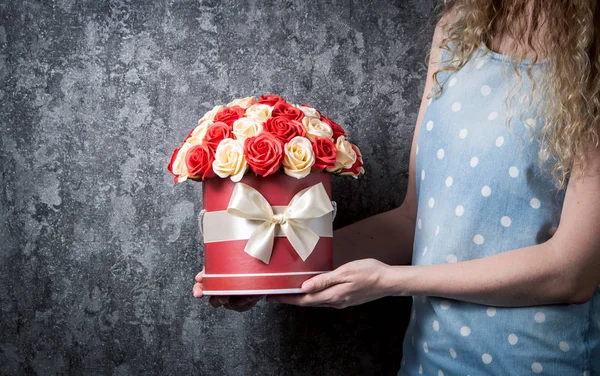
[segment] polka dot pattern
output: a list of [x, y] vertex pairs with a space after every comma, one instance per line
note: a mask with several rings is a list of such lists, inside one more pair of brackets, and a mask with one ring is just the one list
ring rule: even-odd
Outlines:
[[[443, 92], [431, 102], [424, 116], [416, 150], [416, 179], [418, 201], [417, 226], [415, 233], [413, 263], [417, 265], [437, 265], [458, 263], [486, 257], [539, 242], [538, 237], [547, 238], [555, 233], [559, 222], [560, 204], [556, 197], [552, 178], [545, 178], [536, 162], [543, 156], [537, 143], [526, 143], [530, 136], [528, 127], [541, 128], [542, 123], [533, 109], [521, 114], [518, 101], [528, 90], [515, 93], [515, 106], [507, 109], [501, 99], [506, 93], [505, 86], [508, 82], [501, 73], [496, 79], [478, 74], [501, 65], [496, 56], [469, 63], [456, 72], [443, 72], [440, 76], [445, 87]], [[586, 318], [589, 322], [588, 333], [600, 333], [600, 315], [594, 314], [585, 318], [577, 317], [572, 320], [553, 306], [507, 307], [484, 306], [444, 298], [419, 296], [413, 301], [416, 312], [407, 331], [406, 342], [406, 371], [402, 374], [453, 375], [495, 374], [510, 369], [516, 374], [571, 374], [562, 368], [579, 357], [583, 347], [579, 339]], [[556, 329], [559, 322], [578, 322], [578, 325], [561, 326], [560, 333]], [[469, 68], [470, 75], [463, 74], [461, 70]], [[477, 71], [476, 64], [481, 64], [482, 71]], [[566, 312], [569, 306], [560, 306]]]
[[492, 362], [493, 358], [490, 354], [486, 353], [484, 353], [481, 358], [483, 363], [486, 364], [490, 364]]
[[534, 318], [535, 322], [540, 323], [541, 323], [545, 322], [546, 318], [546, 316], [544, 312], [536, 312], [534, 316]]
[[457, 357], [457, 354], [455, 350], [456, 349], [450, 348], [449, 350], [450, 356], [454, 359], [458, 358]]
[[489, 197], [491, 195], [492, 191], [490, 187], [486, 185], [482, 188], [481, 193], [483, 197]]
[[467, 326], [463, 326], [462, 328], [461, 326], [460, 332], [461, 336], [466, 337], [470, 335], [471, 333], [471, 329]]
[[511, 226], [512, 222], [511, 218], [507, 216], [502, 216], [500, 220], [502, 226], [506, 228]]

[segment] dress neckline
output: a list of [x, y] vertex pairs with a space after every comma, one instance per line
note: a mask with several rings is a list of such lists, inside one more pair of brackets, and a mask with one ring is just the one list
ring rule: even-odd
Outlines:
[[[504, 63], [510, 63], [515, 64], [517, 63], [517, 59], [511, 56], [494, 51], [489, 48], [485, 43], [482, 40], [478, 48], [483, 54], [493, 60]], [[530, 66], [536, 67], [545, 65], [547, 64], [547, 60], [538, 59], [535, 63], [533, 59], [522, 59], [520, 62], [520, 66], [526, 68]]]

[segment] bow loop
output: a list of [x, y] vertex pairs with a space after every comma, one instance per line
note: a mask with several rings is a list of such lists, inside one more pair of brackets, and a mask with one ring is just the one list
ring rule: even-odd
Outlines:
[[322, 183], [303, 189], [294, 196], [283, 213], [274, 214], [273, 209], [261, 193], [252, 187], [243, 183], [236, 183], [227, 210], [229, 214], [248, 220], [258, 220], [264, 222], [255, 229], [247, 243], [244, 251], [254, 257], [268, 264], [271, 256], [275, 233], [275, 226], [279, 225], [291, 244], [303, 261], [309, 257], [320, 238], [303, 221], [321, 217], [333, 211], [333, 207]]

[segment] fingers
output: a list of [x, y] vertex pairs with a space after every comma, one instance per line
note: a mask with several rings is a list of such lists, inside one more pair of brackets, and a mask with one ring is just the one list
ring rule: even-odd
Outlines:
[[336, 284], [340, 283], [338, 280], [338, 271], [334, 269], [334, 271], [327, 273], [320, 274], [316, 276], [309, 279], [302, 284], [301, 289], [306, 293], [313, 293], [324, 290]]
[[306, 294], [271, 295], [267, 297], [267, 302], [274, 302], [301, 306], [316, 307], [329, 307], [340, 308], [344, 305], [346, 300], [342, 296], [344, 295], [341, 286], [337, 285], [324, 291]]
[[193, 296], [197, 298], [199, 298], [203, 297], [203, 287], [202, 283], [196, 283], [193, 288]]
[[201, 283], [203, 281], [203, 277], [205, 272], [204, 266], [201, 271], [195, 277], [196, 282]]

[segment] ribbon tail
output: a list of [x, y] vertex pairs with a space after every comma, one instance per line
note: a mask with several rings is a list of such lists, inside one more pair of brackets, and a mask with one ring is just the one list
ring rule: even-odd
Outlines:
[[257, 227], [249, 239], [245, 247], [244, 251], [253, 257], [258, 258], [266, 264], [269, 263], [273, 248], [274, 238], [275, 224], [266, 221], [258, 227]]
[[314, 249], [320, 237], [309, 228], [303, 224], [293, 220], [289, 220], [281, 226], [282, 230], [297, 253], [303, 261], [306, 261]]

